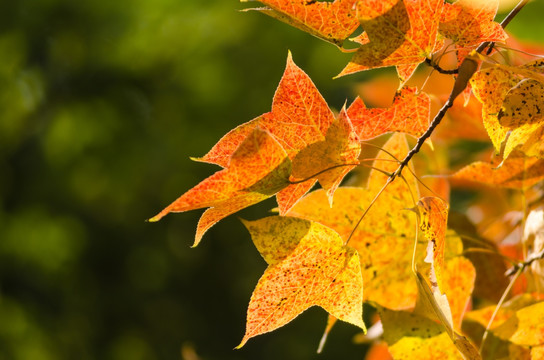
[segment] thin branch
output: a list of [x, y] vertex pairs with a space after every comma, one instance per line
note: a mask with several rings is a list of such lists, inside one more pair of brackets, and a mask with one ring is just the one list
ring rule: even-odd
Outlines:
[[517, 271], [521, 269], [522, 271], [527, 267], [528, 267], [535, 261], [544, 259], [544, 250], [543, 248], [540, 252], [531, 254], [525, 261], [516, 264], [512, 267], [506, 271], [505, 275], [507, 276], [511, 276], [512, 275]]
[[437, 64], [432, 61], [432, 59], [426, 58], [425, 59], [425, 63], [434, 69], [441, 74], [445, 74], [449, 75], [456, 74], [460, 73], [458, 68], [449, 70], [445, 69], [444, 69]]
[[489, 330], [495, 318], [507, 297], [514, 284], [521, 274], [523, 270], [519, 269], [514, 276], [505, 290], [501, 298], [496, 306], [494, 311], [487, 325], [484, 333], [482, 339], [479, 350], [480, 354], [482, 354], [483, 348], [489, 332]]
[[379, 197], [387, 187], [393, 180], [394, 178], [391, 176], [389, 176], [387, 181], [371, 202], [358, 221], [355, 225], [347, 239], [344, 245], [347, 245], [351, 239], [356, 230], [370, 209], [372, 207]]

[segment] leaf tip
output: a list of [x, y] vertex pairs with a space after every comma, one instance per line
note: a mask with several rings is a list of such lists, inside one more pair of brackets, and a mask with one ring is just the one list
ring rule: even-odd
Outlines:
[[238, 350], [242, 348], [246, 343], [248, 339], [248, 338], [247, 334], [242, 340], [239, 345], [237, 345], [234, 349], [234, 350]]
[[162, 212], [158, 214], [153, 217], [146, 220], [144, 221], [152, 223], [154, 222], [158, 222], [163, 216], [164, 218], [164, 214], [162, 214]]
[[197, 162], [205, 162], [205, 157], [189, 157], [190, 160]]
[[242, 223], [246, 228], [247, 229], [249, 230], [250, 225], [252, 221], [244, 219], [240, 217], [238, 217], [239, 221], [242, 222]]

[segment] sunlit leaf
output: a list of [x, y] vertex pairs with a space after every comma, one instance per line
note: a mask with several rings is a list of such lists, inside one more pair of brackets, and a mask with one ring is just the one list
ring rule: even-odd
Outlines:
[[508, 340], [515, 344], [527, 346], [534, 346], [544, 344], [544, 302], [541, 302], [525, 307], [519, 310], [511, 317], [502, 324], [493, 330], [493, 334], [501, 338], [501, 339]]
[[436, 197], [424, 197], [419, 200], [418, 204], [419, 218], [420, 220], [419, 227], [428, 241], [432, 243], [432, 261], [431, 265], [434, 271], [436, 278], [436, 284], [443, 293], [444, 289], [443, 276], [445, 243], [446, 239], [446, 234], [448, 211], [449, 205], [441, 199]]
[[[529, 294], [521, 294], [509, 300], [503, 304], [495, 316], [494, 320], [489, 329], [494, 329], [501, 325], [514, 315], [516, 311], [536, 303], [537, 299]], [[492, 316], [496, 309], [496, 305], [491, 305], [483, 308], [467, 312], [465, 319], [476, 322], [486, 328]]]
[[307, 181], [291, 184], [277, 194], [277, 198], [280, 214], [284, 214], [319, 180], [321, 184], [329, 193], [331, 199], [334, 191], [342, 179], [357, 161], [360, 146], [356, 134], [351, 130], [352, 126], [349, 119], [343, 111], [336, 120], [334, 115], [308, 75], [293, 62], [291, 54], [289, 52], [285, 71], [273, 99], [272, 111], [234, 129], [226, 135], [203, 157], [197, 160], [215, 163], [222, 166], [228, 166], [233, 150], [256, 125], [267, 130], [279, 142], [293, 162], [293, 172], [294, 180], [308, 179]]
[[523, 79], [515, 86], [509, 90], [504, 99], [502, 106], [498, 115], [499, 123], [503, 126], [511, 128], [515, 128], [528, 123], [541, 122], [544, 118], [544, 84], [532, 79]]
[[[248, 9], [249, 10], [256, 10], [289, 24], [299, 29], [309, 33], [315, 36], [338, 45], [342, 45], [343, 41], [355, 31], [359, 25], [353, 7], [356, 0], [338, 0], [332, 1], [300, 0], [257, 0], [261, 3], [269, 7], [262, 8]], [[244, 3], [252, 0], [240, 0]]]
[[[544, 157], [544, 147], [541, 142], [544, 137], [544, 118], [541, 113], [541, 109], [544, 109], [544, 63], [541, 59], [518, 67], [497, 64], [492, 67], [481, 70], [472, 76], [471, 83], [474, 93], [483, 105], [483, 115], [484, 125], [497, 151], [500, 151], [504, 142], [504, 157], [506, 158], [517, 148], [529, 156]], [[529, 95], [529, 89], [535, 91]]]
[[185, 193], [149, 221], [157, 221], [170, 212], [182, 212], [202, 208], [209, 208], [202, 216], [198, 224], [194, 247], [199, 243], [204, 233], [217, 222], [223, 218], [246, 207], [261, 201], [271, 196], [289, 184], [288, 180], [291, 169], [291, 163], [284, 150], [272, 136], [267, 132], [257, 128], [241, 143], [232, 156], [228, 168], [218, 171]]
[[366, 39], [364, 43], [354, 55], [349, 63], [342, 71], [339, 76], [374, 68], [397, 65], [397, 71], [402, 82], [406, 81], [413, 73], [418, 64], [422, 62], [434, 51], [435, 47], [439, 21], [444, 1], [438, 0], [388, 0], [384, 1], [372, 0], [357, 1], [357, 16], [366, 34]]
[[463, 358], [453, 343], [442, 325], [423, 316], [403, 311], [394, 311], [383, 308], [379, 309], [384, 328], [384, 338], [388, 345], [389, 351], [395, 360], [412, 359], [463, 359]]
[[504, 161], [499, 168], [497, 163], [475, 162], [461, 169], [452, 176], [452, 179], [473, 181], [496, 187], [519, 189], [527, 188], [543, 180], [544, 178], [544, 160], [536, 158], [528, 158], [519, 153], [515, 153]]
[[508, 36], [499, 23], [493, 21], [497, 11], [499, 0], [482, 1], [460, 0], [452, 4], [445, 3], [439, 27], [440, 34], [452, 40], [456, 44], [458, 55], [460, 62], [470, 51], [481, 43], [489, 41], [495, 42], [500, 41], [504, 42]]
[[393, 104], [387, 108], [367, 108], [359, 96], [348, 109], [348, 115], [351, 120], [357, 134], [361, 140], [367, 140], [389, 132], [402, 132], [419, 137], [428, 128], [430, 119], [430, 99], [428, 95], [422, 92], [417, 94], [415, 88], [404, 88], [395, 97]]
[[318, 223], [294, 218], [274, 216], [259, 220], [244, 222], [249, 231], [256, 246], [269, 265], [253, 292], [248, 309], [246, 331], [243, 339], [238, 347], [243, 346], [251, 337], [274, 330], [286, 324], [308, 308], [316, 305], [321, 307], [338, 319], [355, 325], [364, 330], [365, 326], [362, 319], [362, 310], [363, 288], [360, 265], [357, 253], [353, 248], [345, 246], [339, 235], [331, 229]]
[[[417, 193], [417, 182], [408, 172], [406, 175], [407, 183], [400, 179], [390, 184], [382, 194], [353, 233], [348, 245], [356, 249], [359, 253], [365, 286], [364, 300], [370, 300], [392, 309], [406, 309], [414, 306], [417, 296], [417, 287], [411, 273], [412, 250], [414, 242], [414, 216], [404, 209], [414, 207], [414, 201], [411, 196], [411, 192]], [[341, 187], [336, 191], [333, 206], [329, 205], [325, 192], [320, 190], [312, 192], [303, 198], [288, 214], [294, 216], [316, 221], [333, 228], [346, 242], [359, 219], [379, 191], [387, 181], [387, 176], [378, 171], [371, 171], [367, 188]], [[405, 136], [401, 134], [396, 134], [384, 145], [385, 149], [401, 159], [408, 151]], [[373, 165], [387, 172], [393, 172], [397, 166], [396, 162], [378, 161]], [[377, 154], [378, 159], [392, 159], [384, 151]], [[424, 246], [420, 246], [423, 253]]]
[[327, 195], [331, 204], [333, 199], [333, 194], [346, 174], [358, 165], [358, 157], [361, 150], [361, 145], [344, 108], [337, 119], [333, 122], [329, 128], [326, 135], [325, 140], [311, 144], [299, 152], [294, 158], [292, 162], [293, 168], [291, 177], [295, 180], [313, 178], [317, 178], [323, 188], [327, 191]]

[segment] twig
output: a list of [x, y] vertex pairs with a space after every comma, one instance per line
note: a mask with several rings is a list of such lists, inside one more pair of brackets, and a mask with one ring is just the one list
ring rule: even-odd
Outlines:
[[459, 73], [459, 69], [458, 68], [449, 70], [445, 69], [444, 69], [437, 64], [432, 61], [432, 59], [426, 58], [425, 59], [425, 63], [434, 69], [441, 74], [445, 74], [449, 75], [453, 74], [457, 74]]
[[342, 164], [334, 165], [330, 167], [320, 171], [306, 178], [299, 180], [291, 181], [290, 179], [289, 184], [291, 185], [303, 183], [324, 173], [333, 169], [346, 166], [356, 166], [361, 165], [358, 163], [351, 163], [347, 164]]
[[516, 281], [522, 273], [521, 269], [518, 269], [514, 276], [505, 290], [494, 311], [487, 325], [484, 333], [482, 339], [479, 350], [480, 354], [482, 354], [485, 341], [486, 341], [490, 328], [495, 318], [498, 313], [511, 289]]
[[517, 271], [521, 269], [522, 271], [527, 267], [529, 266], [535, 261], [544, 259], [544, 250], [543, 248], [540, 252], [531, 254], [525, 261], [515, 264], [511, 268], [507, 270], [505, 274], [506, 276], [510, 276], [517, 272]]

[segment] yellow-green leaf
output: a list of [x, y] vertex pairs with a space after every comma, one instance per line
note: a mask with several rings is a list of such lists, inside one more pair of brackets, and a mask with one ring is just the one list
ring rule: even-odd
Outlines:
[[420, 360], [451, 359], [459, 360], [463, 358], [453, 343], [442, 325], [423, 316], [403, 311], [394, 311], [382, 308], [379, 311], [382, 321], [384, 329], [384, 338], [388, 345], [389, 351], [395, 360], [411, 360], [416, 359]]
[[333, 230], [321, 224], [301, 219], [274, 216], [259, 220], [245, 222], [255, 244], [269, 265], [253, 292], [248, 309], [247, 317], [246, 332], [239, 347], [243, 346], [249, 339], [257, 335], [272, 331], [286, 324], [311, 306], [319, 306], [338, 319], [352, 324], [366, 330], [362, 318], [363, 287], [360, 265], [356, 250], [343, 244], [341, 237]]
[[493, 330], [493, 333], [501, 339], [508, 340], [515, 344], [527, 346], [536, 346], [544, 344], [544, 302], [541, 302], [525, 307], [515, 312], [515, 314], [502, 324]]

